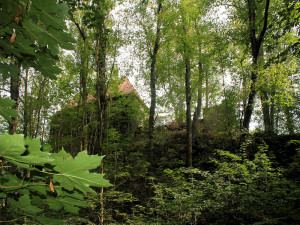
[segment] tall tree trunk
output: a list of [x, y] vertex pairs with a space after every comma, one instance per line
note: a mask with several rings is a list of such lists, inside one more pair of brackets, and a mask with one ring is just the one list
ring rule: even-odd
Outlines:
[[198, 83], [198, 96], [197, 105], [193, 116], [192, 127], [192, 138], [193, 144], [197, 138], [199, 134], [199, 123], [201, 114], [202, 102], [202, 91], [203, 75], [203, 71], [202, 64], [199, 60], [198, 64], [198, 68], [199, 70], [198, 74], [199, 78]]
[[[96, 89], [96, 93], [98, 116], [97, 115], [98, 123], [98, 138], [99, 142], [98, 149], [98, 155], [103, 155], [104, 153], [103, 146], [104, 148], [104, 129], [105, 113], [107, 102], [106, 95], [107, 91], [106, 84], [106, 60], [107, 44], [107, 40], [108, 36], [107, 31], [105, 24], [106, 14], [104, 7], [105, 7], [105, 1], [101, 1], [97, 3], [97, 10], [102, 14], [99, 18], [98, 24], [96, 38], [97, 36], [95, 57], [97, 65], [97, 76]], [[104, 211], [103, 194], [104, 190], [101, 188], [99, 199], [100, 209], [100, 213], [99, 224], [104, 224]], [[102, 161], [101, 166], [101, 174], [105, 173], [104, 172], [104, 166]]]
[[275, 95], [272, 91], [271, 95], [271, 99], [270, 114], [271, 130], [276, 133], [275, 126], [275, 108], [274, 95]]
[[[20, 69], [20, 73], [16, 76], [18, 77], [11, 76], [10, 86], [10, 90], [11, 100], [15, 101], [15, 105], [12, 107], [17, 111], [18, 111], [19, 103], [19, 92], [20, 84], [21, 70], [21, 66], [22, 65], [18, 64], [18, 68]], [[12, 118], [12, 119], [9, 123], [9, 134], [13, 134], [16, 133], [18, 121], [18, 118]]]
[[81, 150], [86, 150], [88, 147], [88, 143], [87, 124], [87, 99], [88, 95], [87, 88], [88, 65], [87, 67], [88, 61], [88, 57], [86, 53], [86, 44], [84, 40], [83, 47], [81, 54], [81, 59], [80, 78], [81, 93], [82, 103], [83, 114], [82, 117], [82, 135], [81, 142], [82, 142], [81, 146]]
[[24, 95], [24, 111], [23, 118], [24, 116], [23, 131], [24, 137], [27, 137], [28, 127], [28, 77], [29, 69], [27, 69], [26, 72], [25, 80], [24, 82], [25, 86]]
[[88, 66], [88, 60], [86, 41], [86, 36], [84, 26], [82, 26], [78, 23], [76, 21], [72, 12], [70, 12], [71, 20], [73, 21], [77, 28], [81, 37], [82, 37], [83, 42], [81, 47], [82, 47], [80, 55], [81, 62], [80, 69], [80, 85], [82, 105], [83, 114], [82, 115], [82, 131], [80, 141], [80, 151], [89, 149], [88, 148], [88, 142], [87, 121], [87, 99], [88, 95], [87, 88]]
[[[177, 112], [176, 122], [184, 122], [184, 95], [180, 93], [178, 97], [179, 98], [178, 101], [177, 111], [178, 113]], [[184, 89], [184, 86], [180, 81], [179, 85], [179, 89], [182, 90]]]
[[264, 15], [264, 22], [262, 30], [260, 34], [257, 34], [256, 15], [256, 0], [247, 0], [248, 13], [249, 25], [249, 34], [251, 43], [252, 61], [251, 83], [250, 88], [250, 92], [248, 96], [248, 99], [245, 111], [243, 123], [243, 129], [247, 132], [249, 131], [249, 127], [251, 118], [253, 111], [255, 101], [256, 91], [257, 93], [256, 86], [257, 78], [257, 74], [256, 70], [258, 65], [258, 58], [261, 46], [267, 29], [268, 17], [268, 13], [270, 0], [266, 0], [266, 3]]
[[289, 133], [289, 135], [293, 135], [295, 133], [294, 128], [295, 130], [295, 127], [292, 114], [291, 115], [289, 107], [285, 106], [284, 109], [284, 113], [286, 117], [286, 127]]
[[[262, 108], [263, 116], [264, 128], [266, 133], [270, 133], [273, 132], [271, 122], [270, 114], [270, 110], [269, 97], [267, 92], [262, 88], [262, 90], [260, 90], [260, 97]], [[259, 52], [259, 59], [258, 64], [259, 62], [260, 67], [263, 67], [265, 63], [264, 58], [264, 53], [263, 46], [262, 46]]]
[[38, 85], [40, 86], [38, 94], [37, 103], [34, 118], [32, 128], [31, 134], [30, 132], [31, 137], [36, 138], [39, 128], [40, 112], [42, 108], [43, 104], [43, 100], [44, 96], [45, 87], [47, 79], [46, 77], [41, 78], [43, 79], [41, 83]]
[[151, 59], [150, 82], [151, 98], [151, 102], [149, 120], [149, 131], [148, 135], [149, 139], [149, 149], [148, 147], [149, 154], [149, 158], [153, 158], [155, 161], [155, 154], [153, 154], [153, 138], [155, 121], [154, 116], [155, 118], [156, 98], [156, 78], [155, 69], [157, 57], [157, 55], [159, 48], [160, 43], [161, 17], [162, 5], [161, 1], [158, 1], [157, 17], [157, 22], [156, 37], [154, 45], [153, 50], [150, 57]]
[[[186, 121], [187, 125], [186, 140], [186, 145], [187, 143], [186, 150], [186, 166], [188, 167], [192, 167], [192, 133], [191, 114], [191, 92], [190, 81], [191, 73], [190, 58], [189, 56], [190, 52], [187, 45], [186, 41], [184, 39], [184, 56], [186, 72], [185, 73], [185, 80], [186, 100]], [[184, 32], [186, 37], [187, 35], [187, 31], [184, 23], [183, 26]], [[184, 19], [183, 20], [183, 24], [184, 22], [185, 23]]]
[[209, 84], [208, 73], [206, 70], [205, 77], [205, 108], [206, 112], [208, 111], [209, 99]]
[[273, 128], [271, 121], [270, 110], [269, 99], [268, 95], [266, 91], [260, 91], [260, 97], [262, 106], [263, 116], [264, 128], [266, 133], [273, 132]]
[[[97, 85], [96, 89], [98, 114], [98, 124], [99, 150], [98, 154], [103, 156], [103, 144], [104, 138], [103, 140], [104, 130], [104, 119], [106, 104], [106, 41], [104, 37], [101, 37], [98, 39], [97, 56]], [[103, 35], [104, 36], [104, 32]]]

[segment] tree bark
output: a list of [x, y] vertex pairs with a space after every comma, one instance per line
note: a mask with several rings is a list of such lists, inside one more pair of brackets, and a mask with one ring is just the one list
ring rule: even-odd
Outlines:
[[27, 69], [26, 72], [25, 80], [24, 85], [25, 83], [24, 98], [24, 111], [23, 118], [24, 116], [23, 131], [24, 137], [27, 137], [28, 125], [28, 77], [29, 69]]
[[[187, 125], [186, 140], [186, 145], [187, 143], [186, 150], [186, 166], [188, 167], [192, 167], [192, 133], [191, 114], [191, 92], [190, 81], [191, 73], [190, 58], [189, 56], [190, 52], [187, 45], [186, 40], [184, 40], [184, 50], [185, 70], [186, 68], [185, 76], [185, 80], [186, 100], [186, 121]], [[184, 23], [183, 25], [184, 35], [187, 36], [187, 31]], [[184, 19], [183, 22], [185, 22]]]
[[[185, 115], [184, 108], [184, 96], [181, 92], [178, 97], [179, 98], [178, 100], [177, 113], [176, 122], [184, 122], [184, 113]], [[182, 90], [184, 89], [184, 86], [180, 81], [179, 85], [179, 89]]]
[[202, 92], [203, 74], [202, 64], [199, 60], [198, 67], [199, 71], [198, 74], [199, 78], [198, 83], [198, 97], [196, 109], [194, 113], [192, 124], [192, 139], [193, 143], [195, 142], [199, 134], [199, 123], [201, 114], [202, 102]]
[[205, 108], [206, 112], [208, 110], [209, 100], [209, 82], [208, 77], [208, 73], [206, 70], [205, 77]]
[[80, 82], [81, 89], [82, 107], [83, 112], [82, 117], [82, 135], [81, 142], [82, 142], [81, 146], [81, 150], [86, 150], [88, 147], [88, 143], [87, 124], [87, 99], [88, 95], [87, 88], [88, 65], [88, 57], [86, 53], [86, 45], [85, 40], [84, 38], [83, 47], [80, 57], [81, 55]]
[[257, 78], [257, 74], [256, 70], [258, 65], [258, 58], [260, 50], [261, 45], [265, 36], [265, 33], [267, 29], [268, 17], [268, 13], [270, 0], [266, 0], [266, 3], [264, 15], [264, 22], [263, 27], [261, 32], [258, 36], [257, 34], [256, 15], [256, 0], [247, 0], [248, 13], [249, 25], [249, 33], [251, 45], [252, 59], [252, 66], [251, 79], [250, 92], [248, 96], [248, 99], [245, 111], [243, 123], [243, 129], [247, 132], [249, 131], [249, 127], [251, 118], [253, 111], [255, 101], [256, 91], [257, 93], [256, 86]]
[[[107, 91], [106, 82], [106, 64], [107, 44], [108, 32], [105, 25], [106, 16], [107, 16], [105, 1], [101, 1], [96, 3], [98, 12], [99, 12], [96, 30], [96, 38], [97, 36], [96, 43], [95, 56], [97, 67], [96, 97], [97, 106], [98, 122], [98, 137], [99, 141], [98, 146], [98, 155], [104, 155], [104, 128], [105, 114], [107, 103], [106, 95]], [[99, 224], [104, 224], [104, 213], [103, 190], [103, 186], [101, 189], [99, 198], [100, 210]], [[101, 174], [104, 174], [104, 165], [102, 161], [100, 170]]]
[[[21, 66], [22, 65], [18, 64], [18, 68], [20, 69], [20, 73], [16, 76], [18, 77], [11, 76], [10, 86], [10, 90], [11, 100], [15, 101], [15, 105], [12, 108], [18, 111], [19, 103], [19, 92], [20, 84], [21, 70]], [[12, 118], [12, 119], [9, 123], [9, 134], [13, 134], [16, 133], [18, 121], [18, 118]]]
[[270, 110], [269, 99], [268, 95], [266, 91], [260, 91], [260, 95], [262, 107], [263, 114], [264, 128], [266, 133], [272, 132], [273, 130], [272, 122], [271, 121]]
[[294, 127], [295, 129], [295, 127], [292, 114], [290, 112], [289, 107], [285, 106], [284, 108], [284, 112], [286, 117], [286, 126], [289, 133], [289, 135], [291, 135], [295, 134]]
[[97, 82], [96, 93], [97, 97], [98, 119], [98, 129], [99, 145], [99, 149], [98, 153], [99, 155], [103, 155], [103, 144], [104, 138], [103, 140], [104, 132], [104, 117], [106, 106], [106, 41], [104, 35], [105, 35], [104, 31], [102, 32], [97, 42], [97, 52], [96, 50], [97, 58]]
[[156, 78], [155, 69], [157, 57], [157, 55], [160, 45], [160, 33], [161, 27], [160, 29], [161, 23], [161, 17], [162, 5], [161, 1], [158, 1], [159, 3], [158, 2], [157, 17], [158, 15], [157, 22], [156, 37], [153, 50], [150, 57], [151, 59], [150, 80], [151, 100], [150, 110], [149, 121], [149, 131], [148, 135], [149, 139], [149, 157], [154, 157], [155, 160], [155, 154], [153, 154], [153, 138], [155, 121], [155, 117], [156, 99]]
[[41, 83], [39, 83], [40, 88], [39, 89], [37, 101], [36, 105], [34, 118], [31, 132], [30, 134], [32, 138], [36, 138], [38, 133], [39, 127], [40, 113], [43, 106], [44, 91], [47, 79], [46, 77], [41, 78], [43, 79]]

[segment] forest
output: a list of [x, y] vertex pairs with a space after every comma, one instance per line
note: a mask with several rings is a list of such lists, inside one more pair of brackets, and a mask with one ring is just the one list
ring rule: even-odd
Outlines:
[[292, 225], [300, 224], [300, 66], [300, 2], [295, 0], [76, 0], [0, 0], [0, 162], [1, 166], [0, 185], [0, 224], [156, 224], [227, 225], [265, 224]]

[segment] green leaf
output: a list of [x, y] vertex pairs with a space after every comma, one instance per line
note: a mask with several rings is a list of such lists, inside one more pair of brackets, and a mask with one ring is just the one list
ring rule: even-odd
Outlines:
[[48, 46], [49, 50], [51, 51], [52, 55], [57, 55], [59, 52], [59, 46], [63, 47], [62, 48], [70, 50], [74, 48], [72, 43], [76, 42], [75, 41], [70, 35], [62, 30], [60, 30], [50, 27], [47, 31], [45, 27], [35, 23], [32, 21], [26, 21], [22, 24], [26, 30], [27, 35], [34, 41], [37, 41], [38, 43], [41, 47]]
[[23, 180], [19, 178], [15, 175], [11, 174], [5, 174], [1, 176], [0, 180], [1, 186], [2, 187], [0, 190], [7, 192], [15, 192], [15, 190], [20, 188], [23, 182]]
[[10, 135], [6, 133], [4, 133], [4, 134], [0, 136], [0, 156], [4, 158], [8, 161], [22, 168], [28, 168], [28, 164], [24, 164], [24, 162], [21, 155], [25, 152], [26, 149], [24, 145], [24, 137], [20, 135], [14, 134], [15, 135]]
[[51, 52], [51, 53], [55, 55], [59, 53], [59, 44], [62, 48], [70, 50], [74, 49], [73, 45], [70, 43], [74, 42], [74, 39], [70, 37], [70, 35], [64, 32], [51, 28], [49, 28], [48, 33], [45, 35], [43, 35], [48, 44], [48, 47]]
[[39, 183], [41, 184], [35, 183], [34, 184], [36, 185], [29, 186], [28, 189], [30, 190], [38, 193], [45, 196], [47, 195], [47, 191], [49, 191], [49, 186], [44, 183]]
[[43, 39], [42, 35], [47, 32], [45, 27], [40, 25], [36, 23], [31, 20], [27, 20], [23, 22], [23, 26], [25, 29], [24, 33], [34, 41], [37, 41], [40, 46], [43, 47], [47, 45], [47, 42], [44, 40]]
[[8, 78], [9, 77], [14, 76], [12, 77], [17, 77], [17, 76], [20, 72], [19, 68], [14, 65], [10, 65], [5, 63], [0, 63], [0, 74], [2, 74], [2, 75], [4, 79], [4, 80]]
[[43, 216], [40, 216], [35, 219], [38, 220], [40, 223], [41, 224], [53, 225], [64, 224], [63, 220], [54, 218], [51, 218]]
[[40, 21], [44, 23], [48, 29], [51, 26], [62, 30], [67, 28], [64, 20], [67, 15], [68, 9], [67, 5], [65, 4], [57, 4], [57, 0], [37, 0], [32, 2], [32, 13], [34, 14], [38, 14], [39, 16]]
[[29, 196], [30, 195], [22, 195], [24, 196], [20, 197], [19, 201], [13, 200], [15, 199], [10, 199], [10, 203], [13, 207], [18, 208], [23, 211], [28, 215], [34, 215], [43, 211], [39, 208], [31, 204], [31, 200]]
[[[13, 135], [9, 135], [6, 133], [0, 136], [0, 156], [22, 168], [35, 169], [28, 165], [43, 165], [49, 163], [54, 160], [50, 157], [50, 153], [41, 151], [40, 139], [33, 139], [27, 138], [25, 141], [23, 136], [15, 134]], [[26, 151], [25, 144], [27, 147], [28, 154], [23, 155]]]
[[49, 196], [46, 200], [47, 205], [48, 204], [50, 209], [57, 211], [61, 210], [63, 207], [66, 212], [69, 212], [74, 214], [78, 214], [80, 208], [78, 207], [88, 207], [88, 205], [86, 201], [84, 201], [84, 199], [82, 195], [77, 192], [73, 192], [69, 193], [65, 191], [57, 191], [62, 194], [60, 195], [55, 198], [49, 198]]
[[50, 54], [47, 54], [37, 53], [37, 60], [33, 63], [32, 64], [33, 67], [42, 73], [43, 76], [48, 77], [51, 79], [56, 79], [56, 77], [55, 75], [60, 73], [61, 71], [61, 69], [57, 66], [56, 65], [54, 60], [52, 59]]
[[55, 153], [51, 155], [55, 160], [51, 164], [55, 166], [54, 170], [60, 173], [53, 176], [53, 182], [58, 182], [61, 186], [70, 191], [77, 189], [84, 193], [91, 193], [95, 194], [95, 191], [89, 186], [100, 187], [107, 187], [112, 185], [108, 181], [104, 179], [102, 174], [90, 173], [89, 170], [94, 169], [101, 165], [101, 161], [103, 158], [103, 156], [92, 155], [88, 155], [86, 151], [81, 152], [74, 158], [68, 153], [67, 153], [62, 149], [59, 153]]
[[1, 11], [5, 12], [9, 15], [15, 15], [18, 11], [18, 5], [19, 7], [18, 1], [10, 0], [4, 0], [6, 1], [1, 1], [2, 10]]
[[41, 151], [41, 147], [40, 140], [38, 139], [26, 138], [25, 141], [25, 145], [28, 146], [27, 149], [29, 153], [28, 155], [24, 156], [23, 155], [23, 160], [26, 161], [31, 164], [38, 165], [43, 165], [47, 163], [49, 163], [54, 160], [50, 158], [50, 153]]
[[8, 121], [11, 121], [12, 118], [14, 118], [18, 117], [18, 115], [17, 111], [11, 108], [16, 103], [8, 98], [1, 98], [0, 96], [0, 114], [2, 117]]
[[[15, 41], [13, 45], [15, 46], [15, 50], [13, 51], [17, 56], [22, 57], [22, 55], [24, 55], [28, 54], [29, 55], [35, 55], [35, 50], [32, 46], [32, 42], [25, 38], [24, 37], [23, 35], [19, 34], [17, 34]], [[20, 52], [21, 55], [18, 54], [16, 54]]]

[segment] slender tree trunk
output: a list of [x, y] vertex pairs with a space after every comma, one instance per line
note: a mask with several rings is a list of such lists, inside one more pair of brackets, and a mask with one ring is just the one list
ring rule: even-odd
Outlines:
[[[20, 69], [20, 73], [16, 76], [18, 77], [11, 76], [10, 89], [11, 100], [15, 101], [15, 105], [12, 107], [17, 111], [18, 111], [19, 103], [19, 92], [20, 84], [21, 70], [21, 66], [22, 65], [18, 64], [18, 68]], [[18, 118], [12, 118], [12, 119], [9, 123], [9, 134], [13, 134], [16, 133], [18, 121]]]
[[[103, 19], [102, 17], [100, 22], [99, 20], [100, 25], [97, 31], [96, 54], [95, 56], [97, 65], [97, 72], [96, 95], [97, 102], [98, 118], [98, 136], [99, 142], [98, 149], [98, 155], [104, 155], [103, 149], [104, 141], [104, 127], [105, 113], [107, 102], [106, 95], [107, 91], [106, 84], [106, 61], [107, 39], [107, 32], [105, 24], [105, 19], [106, 15], [103, 15]], [[103, 188], [101, 188], [100, 194], [99, 198], [100, 210], [99, 224], [104, 224], [104, 213], [103, 192]], [[102, 2], [98, 2], [98, 8], [99, 12], [105, 14], [103, 7]], [[104, 166], [102, 161], [101, 166], [101, 174], [105, 173], [104, 172]]]
[[40, 120], [41, 116], [42, 106], [41, 106], [38, 111], [37, 121], [35, 133], [34, 138], [37, 138], [38, 136], [38, 135], [40, 128]]
[[[266, 133], [270, 133], [273, 132], [271, 124], [270, 114], [270, 110], [269, 97], [267, 92], [262, 88], [262, 90], [260, 90], [260, 97], [262, 108], [263, 116], [264, 128]], [[258, 62], [260, 67], [263, 67], [265, 63], [264, 58], [264, 53], [263, 46], [262, 46], [259, 52], [259, 60]]]
[[24, 137], [27, 137], [28, 125], [28, 77], [29, 69], [27, 69], [26, 72], [25, 80], [24, 82], [25, 86], [24, 95], [24, 113], [23, 115], [24, 119], [23, 130]]
[[[176, 121], [179, 122], [184, 122], [184, 95], [180, 93], [179, 96], [177, 109], [177, 113], [178, 111]], [[182, 90], [184, 89], [184, 86], [180, 81], [179, 85], [179, 89]]]
[[149, 154], [149, 158], [153, 158], [155, 161], [155, 154], [153, 154], [153, 137], [154, 131], [155, 119], [156, 97], [156, 78], [155, 69], [157, 57], [158, 49], [159, 51], [160, 39], [160, 34], [161, 18], [162, 4], [160, 0], [158, 4], [157, 14], [158, 18], [157, 19], [157, 24], [156, 37], [153, 50], [150, 57], [151, 57], [150, 82], [151, 98], [151, 102], [149, 120], [149, 131], [148, 135], [149, 139], [149, 150], [148, 148]]
[[[190, 52], [187, 45], [186, 41], [184, 41], [184, 57], [186, 70], [185, 75], [185, 79], [186, 99], [186, 121], [187, 125], [186, 140], [187, 145], [186, 148], [186, 166], [188, 167], [192, 167], [192, 132], [191, 113], [191, 89], [190, 85], [191, 73], [190, 58], [189, 56]], [[187, 31], [185, 25], [183, 23], [183, 27], [184, 31], [186, 37], [187, 35]]]
[[250, 92], [248, 96], [248, 99], [245, 111], [243, 123], [243, 129], [247, 132], [249, 131], [249, 127], [251, 118], [253, 111], [255, 101], [256, 91], [257, 93], [256, 86], [257, 78], [257, 74], [256, 70], [258, 65], [258, 58], [261, 46], [267, 29], [268, 17], [268, 13], [270, 0], [266, 0], [266, 4], [265, 8], [263, 26], [262, 30], [260, 34], [257, 34], [256, 13], [256, 0], [247, 0], [248, 13], [249, 25], [249, 34], [251, 43], [252, 59], [252, 66], [251, 79]]
[[[33, 126], [33, 120], [32, 122], [33, 118], [33, 101], [30, 101], [29, 104], [29, 111], [30, 115], [28, 116], [29, 118], [29, 129], [28, 133], [32, 138]], [[32, 95], [32, 91], [31, 89], [30, 96], [31, 97]]]
[[83, 41], [80, 56], [81, 60], [80, 71], [80, 80], [81, 96], [83, 113], [82, 116], [82, 131], [80, 141], [80, 151], [89, 149], [88, 148], [88, 143], [87, 122], [87, 99], [88, 95], [87, 88], [88, 66], [88, 60], [86, 41], [86, 36], [84, 27], [77, 23], [72, 13], [70, 13], [71, 17], [71, 19], [74, 23], [76, 26]]
[[81, 142], [82, 142], [81, 146], [81, 150], [86, 150], [88, 147], [88, 143], [87, 124], [87, 99], [88, 95], [87, 88], [88, 65], [87, 67], [88, 61], [88, 57], [86, 53], [86, 44], [84, 41], [83, 45], [83, 49], [81, 53], [81, 59], [80, 78], [81, 91], [82, 105], [83, 112], [82, 119], [82, 135]]
[[33, 122], [32, 128], [31, 137], [37, 138], [36, 137], [38, 136], [36, 136], [38, 132], [39, 126], [40, 112], [42, 107], [43, 101], [44, 90], [45, 88], [47, 78], [45, 76], [42, 81], [39, 85], [40, 85], [37, 101], [36, 109]]
[[267, 132], [268, 133], [273, 131], [272, 128], [273, 127], [271, 123], [270, 111], [269, 98], [267, 92], [263, 91], [260, 91], [260, 97], [262, 106], [263, 116], [264, 126], [265, 132]]
[[275, 117], [274, 119], [275, 115], [275, 108], [274, 95], [275, 94], [271, 93], [271, 99], [270, 114], [271, 130], [276, 133], [275, 128]]
[[196, 109], [194, 113], [192, 124], [192, 136], [193, 144], [197, 138], [199, 134], [199, 123], [201, 114], [202, 102], [202, 92], [203, 74], [202, 64], [199, 60], [198, 67], [199, 70], [198, 74], [199, 78], [198, 83], [198, 97]]
[[205, 108], [206, 112], [208, 111], [209, 99], [209, 84], [208, 73], [206, 70], [205, 77]]
[[48, 114], [47, 109], [45, 109], [43, 115], [44, 113], [43, 120], [42, 133], [41, 138], [41, 142], [44, 143], [45, 129], [46, 120], [47, 114]]
[[284, 113], [286, 117], [286, 126], [289, 133], [289, 135], [293, 135], [295, 133], [294, 130], [295, 127], [292, 114], [290, 112], [289, 107], [285, 106], [284, 109]]

